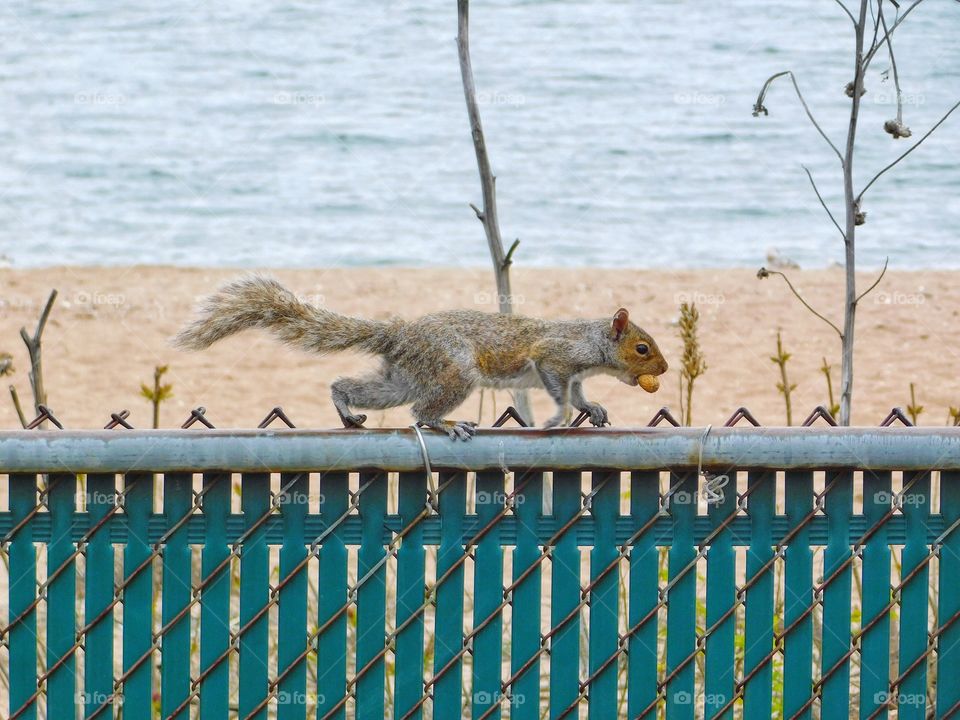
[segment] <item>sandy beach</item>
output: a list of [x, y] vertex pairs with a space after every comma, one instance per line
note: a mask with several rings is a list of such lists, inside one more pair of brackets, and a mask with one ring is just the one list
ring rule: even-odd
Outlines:
[[[280, 404], [298, 426], [322, 428], [339, 425], [329, 397], [329, 384], [340, 375], [358, 374], [376, 362], [353, 353], [319, 358], [282, 347], [263, 332], [250, 331], [195, 354], [173, 350], [168, 339], [191, 317], [197, 300], [242, 271], [137, 266], [120, 268], [66, 267], [31, 270], [0, 269], [0, 350], [13, 354], [14, 373], [2, 380], [17, 387], [25, 406], [30, 404], [27, 354], [18, 332], [23, 325], [32, 333], [50, 288], [60, 292], [43, 338], [44, 377], [51, 407], [67, 428], [101, 428], [113, 412], [129, 408], [133, 426], [150, 426], [150, 404], [139, 395], [140, 382], [151, 383], [155, 365], [169, 364], [174, 397], [162, 406], [161, 427], [178, 427], [196, 406], [206, 406], [209, 419], [219, 427], [254, 427], [272, 407]], [[803, 309], [779, 277], [758, 281], [755, 270], [660, 271], [620, 269], [516, 269], [512, 272], [518, 313], [549, 318], [605, 317], [626, 306], [632, 318], [656, 338], [672, 367], [653, 396], [604, 376], [586, 382], [587, 397], [606, 406], [615, 426], [642, 426], [664, 404], [679, 413], [678, 373], [681, 346], [676, 325], [680, 301], [695, 301], [701, 313], [701, 344], [709, 369], [696, 385], [693, 424], [722, 424], [738, 406], [747, 405], [764, 425], [785, 425], [784, 402], [776, 388], [780, 372], [770, 358], [776, 351], [776, 331], [782, 329], [791, 383], [795, 383], [793, 422], [798, 425], [814, 406], [826, 402], [826, 383], [819, 369], [825, 356], [832, 365], [835, 393], [839, 384], [839, 340], [832, 329]], [[893, 406], [907, 406], [911, 381], [916, 384], [922, 424], [944, 425], [950, 405], [960, 406], [960, 383], [956, 378], [959, 293], [957, 272], [910, 272], [890, 270], [874, 293], [862, 302], [858, 316], [854, 424], [876, 425]], [[379, 319], [394, 316], [408, 318], [449, 308], [497, 309], [492, 276], [488, 269], [335, 269], [268, 271], [304, 299], [343, 313]], [[843, 278], [841, 269], [791, 272], [796, 287], [823, 313], [839, 324]], [[488, 424], [511, 402], [507, 391], [488, 392], [474, 394], [456, 416]], [[370, 413], [369, 426], [407, 426], [412, 421], [407, 408]], [[5, 386], [0, 404], [0, 428], [20, 427]], [[536, 418], [541, 421], [553, 411], [545, 392], [532, 392]], [[859, 282], [864, 289], [874, 278], [864, 273]]]

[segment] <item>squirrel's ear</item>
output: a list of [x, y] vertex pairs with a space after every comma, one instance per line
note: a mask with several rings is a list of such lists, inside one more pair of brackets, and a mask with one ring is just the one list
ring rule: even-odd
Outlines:
[[612, 324], [612, 329], [615, 341], [619, 340], [624, 330], [626, 329], [629, 317], [627, 309], [621, 308], [615, 313]]

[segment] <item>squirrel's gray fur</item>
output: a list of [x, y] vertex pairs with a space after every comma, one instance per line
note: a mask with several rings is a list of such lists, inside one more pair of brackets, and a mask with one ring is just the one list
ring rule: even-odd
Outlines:
[[367, 417], [351, 414], [351, 408], [382, 409], [410, 403], [416, 420], [455, 437], [468, 439], [476, 429], [474, 423], [447, 421], [444, 417], [458, 407], [476, 387], [517, 388], [544, 387], [557, 404], [557, 413], [545, 423], [546, 428], [561, 424], [568, 403], [589, 414], [593, 425], [607, 423], [607, 411], [583, 397], [582, 379], [593, 374], [608, 373], [633, 386], [641, 375], [662, 375], [668, 367], [652, 337], [627, 319], [627, 310], [620, 309], [613, 319], [553, 321], [467, 310], [437, 312], [412, 321], [374, 321], [349, 317], [304, 303], [273, 279], [253, 275], [228, 284], [204, 302], [198, 319], [180, 332], [173, 342], [183, 349], [199, 350], [249, 327], [269, 330], [284, 343], [319, 355], [351, 348], [382, 357], [380, 370], [361, 378], [340, 378], [332, 384], [333, 401], [345, 426], [361, 426]]

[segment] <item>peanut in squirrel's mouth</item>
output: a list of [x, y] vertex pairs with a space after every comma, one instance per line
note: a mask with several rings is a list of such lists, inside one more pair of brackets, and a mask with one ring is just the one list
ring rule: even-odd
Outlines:
[[649, 375], [641, 375], [636, 378], [638, 384], [648, 393], [654, 393], [660, 388], [660, 382], [656, 376], [647, 374]]

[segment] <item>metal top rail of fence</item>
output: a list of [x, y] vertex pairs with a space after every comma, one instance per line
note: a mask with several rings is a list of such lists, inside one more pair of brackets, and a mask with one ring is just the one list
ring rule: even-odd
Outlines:
[[[729, 419], [751, 427], [540, 430], [525, 428], [480, 430], [471, 442], [456, 442], [425, 429], [301, 431], [277, 407], [256, 430], [216, 430], [202, 408], [192, 412], [182, 431], [132, 430], [126, 413], [115, 414], [104, 431], [0, 431], [0, 468], [9, 507], [0, 517], [0, 711], [3, 717], [113, 717], [138, 718], [492, 718], [712, 718], [955, 717], [960, 711], [960, 684], [947, 680], [960, 657], [960, 428], [835, 428], [822, 408], [811, 414], [805, 428], [761, 428], [745, 408]], [[33, 425], [61, 425], [45, 410]], [[650, 424], [676, 422], [664, 409]], [[907, 419], [894, 410], [884, 424]], [[287, 428], [263, 429], [277, 419]]]

